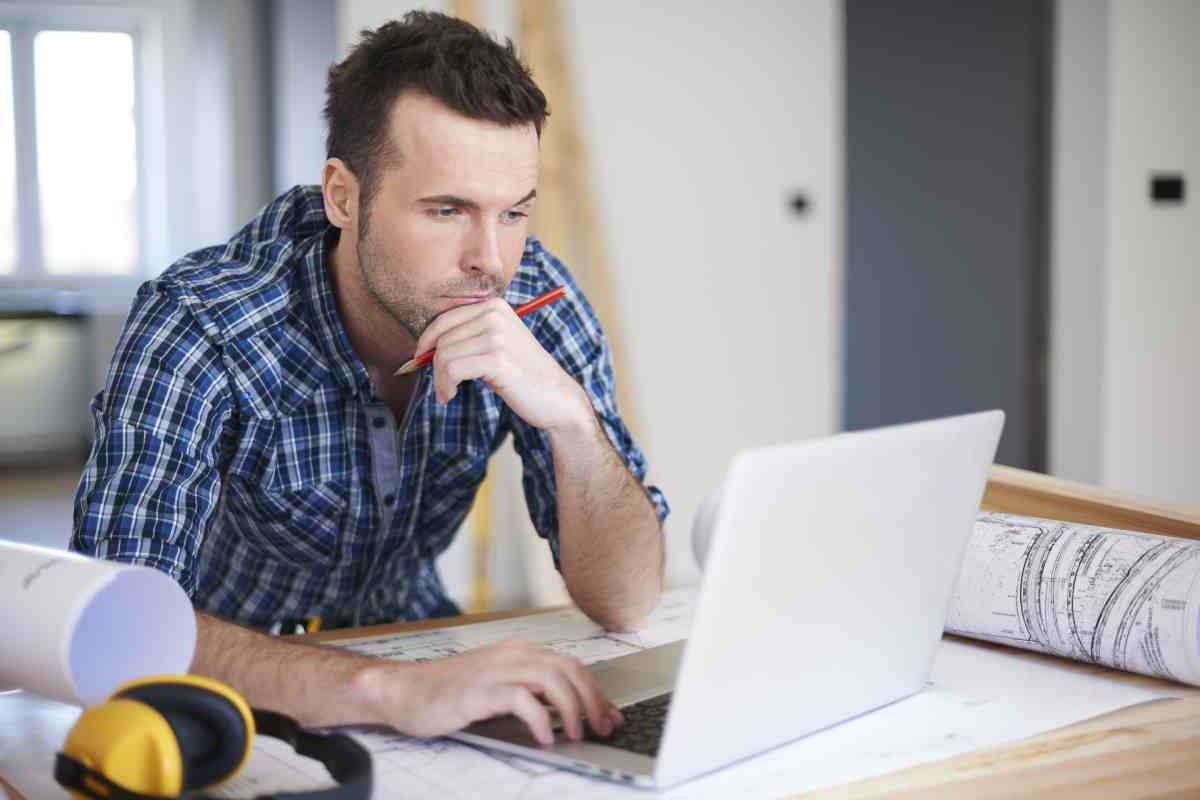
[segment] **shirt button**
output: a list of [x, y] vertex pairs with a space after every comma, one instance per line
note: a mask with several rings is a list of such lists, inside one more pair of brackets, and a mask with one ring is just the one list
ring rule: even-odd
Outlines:
[[396, 498], [395, 494], [388, 493], [384, 498], [383, 501], [385, 505], [390, 508], [395, 504]]
[[375, 428], [383, 428], [386, 424], [386, 420], [382, 417], [373, 417], [372, 423]]

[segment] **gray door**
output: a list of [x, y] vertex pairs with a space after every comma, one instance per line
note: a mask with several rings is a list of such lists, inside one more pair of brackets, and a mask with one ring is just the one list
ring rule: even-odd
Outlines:
[[847, 0], [847, 242], [844, 425], [852, 429], [995, 407], [1008, 415], [997, 461], [1037, 469], [1044, 468], [1044, 391], [1041, 377], [1046, 315], [1044, 256], [1046, 130], [1043, 122], [1050, 9], [1035, 0], [990, 0], [966, 3], [949, 0]]

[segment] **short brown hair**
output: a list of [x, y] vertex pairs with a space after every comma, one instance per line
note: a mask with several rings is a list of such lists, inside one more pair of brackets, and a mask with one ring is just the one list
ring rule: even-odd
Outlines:
[[534, 124], [539, 136], [548, 111], [546, 98], [518, 58], [510, 38], [503, 44], [466, 21], [435, 12], [412, 11], [373, 30], [362, 30], [359, 41], [344, 60], [329, 69], [324, 115], [328, 126], [327, 158], [341, 158], [358, 178], [361, 185], [361, 208], [367, 208], [375, 191], [379, 162], [389, 154], [389, 113], [396, 98], [408, 89], [423, 92], [464, 116], [506, 125]]

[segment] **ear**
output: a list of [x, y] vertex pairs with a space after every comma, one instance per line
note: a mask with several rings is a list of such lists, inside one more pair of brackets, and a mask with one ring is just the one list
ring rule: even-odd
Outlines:
[[331, 224], [345, 231], [353, 232], [358, 229], [359, 184], [355, 175], [341, 159], [331, 158], [325, 161], [322, 172], [322, 189], [325, 213]]

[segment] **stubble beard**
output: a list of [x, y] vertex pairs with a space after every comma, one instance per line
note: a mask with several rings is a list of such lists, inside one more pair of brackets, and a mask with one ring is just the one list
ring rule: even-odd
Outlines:
[[[406, 330], [416, 340], [431, 322], [436, 314], [420, 303], [418, 288], [407, 280], [403, 267], [399, 264], [389, 265], [387, 256], [380, 249], [369, 235], [364, 233], [356, 241], [356, 255], [362, 280], [367, 293], [381, 309]], [[379, 279], [386, 276], [386, 284]]]

